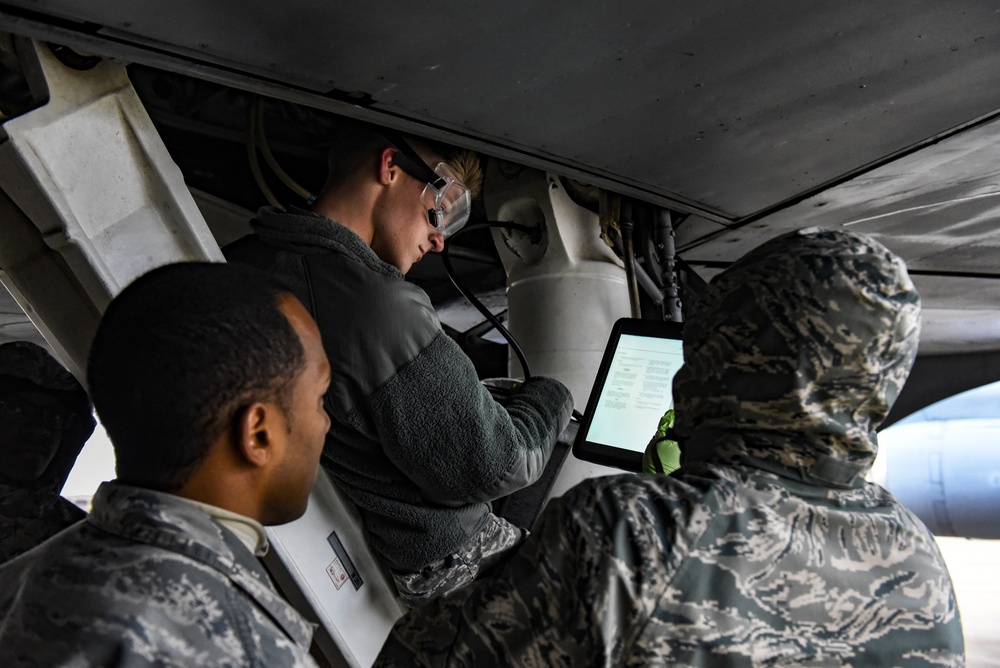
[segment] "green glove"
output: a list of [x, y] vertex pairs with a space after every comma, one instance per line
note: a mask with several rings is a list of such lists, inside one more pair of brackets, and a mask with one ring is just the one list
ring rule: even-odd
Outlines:
[[655, 434], [647, 446], [643, 456], [642, 469], [644, 473], [656, 473], [669, 474], [680, 468], [680, 450], [678, 444], [666, 437], [666, 431], [674, 426], [675, 414], [674, 409], [668, 409], [662, 417]]

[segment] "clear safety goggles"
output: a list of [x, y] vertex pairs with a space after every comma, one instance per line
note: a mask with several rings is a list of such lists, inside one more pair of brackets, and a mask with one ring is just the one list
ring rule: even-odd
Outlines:
[[412, 177], [427, 184], [421, 194], [421, 200], [427, 209], [428, 220], [446, 239], [462, 228], [468, 220], [471, 212], [471, 196], [467, 187], [457, 174], [447, 163], [440, 162], [433, 170], [401, 136], [394, 132], [386, 130], [382, 133], [398, 150], [394, 160], [402, 170]]
[[442, 162], [435, 167], [434, 172], [439, 178], [432, 183], [428, 182], [420, 196], [427, 208], [429, 221], [446, 239], [465, 225], [469, 218], [471, 210], [471, 197], [468, 189], [450, 166]]

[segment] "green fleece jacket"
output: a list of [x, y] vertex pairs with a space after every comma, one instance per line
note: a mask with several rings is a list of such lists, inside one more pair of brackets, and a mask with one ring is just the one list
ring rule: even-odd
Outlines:
[[333, 422], [324, 451], [324, 467], [358, 508], [374, 548], [387, 567], [411, 573], [460, 550], [482, 528], [490, 513], [489, 502], [532, 483], [540, 476], [558, 436], [568, 422], [573, 407], [569, 391], [556, 380], [533, 377], [501, 407], [483, 387], [470, 360], [443, 331], [427, 295], [392, 266], [384, 262], [352, 231], [326, 218], [303, 211], [284, 213], [265, 207], [252, 224], [256, 233], [227, 247], [226, 257], [281, 274], [317, 320], [332, 369], [332, 383], [325, 402]]

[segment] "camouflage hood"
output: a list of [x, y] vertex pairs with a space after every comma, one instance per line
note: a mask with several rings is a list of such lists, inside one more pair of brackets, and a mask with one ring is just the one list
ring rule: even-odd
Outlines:
[[17, 341], [0, 345], [0, 388], [23, 387], [27, 386], [50, 392], [59, 397], [75, 415], [65, 430], [59, 449], [52, 461], [34, 485], [41, 487], [53, 486], [57, 492], [62, 488], [80, 452], [96, 426], [92, 405], [85, 390], [72, 374], [68, 371], [43, 348], [33, 343], [25, 341]]
[[753, 250], [714, 279], [685, 325], [685, 364], [673, 382], [677, 419], [674, 432], [682, 441], [685, 463], [704, 460], [748, 464], [797, 480], [838, 487], [855, 486], [870, 467], [877, 452], [875, 430], [887, 414], [902, 387], [915, 358], [919, 333], [919, 298], [901, 259], [867, 236], [812, 228], [783, 235]]

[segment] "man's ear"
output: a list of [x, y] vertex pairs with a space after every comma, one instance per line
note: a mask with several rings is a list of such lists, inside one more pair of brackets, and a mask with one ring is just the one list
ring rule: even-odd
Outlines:
[[276, 438], [283, 426], [279, 424], [277, 407], [273, 404], [260, 402], [256, 402], [241, 409], [237, 417], [236, 428], [236, 448], [239, 455], [242, 459], [253, 466], [262, 467], [267, 465], [277, 454], [276, 449], [279, 445]]
[[391, 147], [387, 147], [381, 151], [379, 155], [378, 176], [379, 182], [383, 185], [389, 185], [395, 177], [395, 166], [394, 157], [397, 149]]

